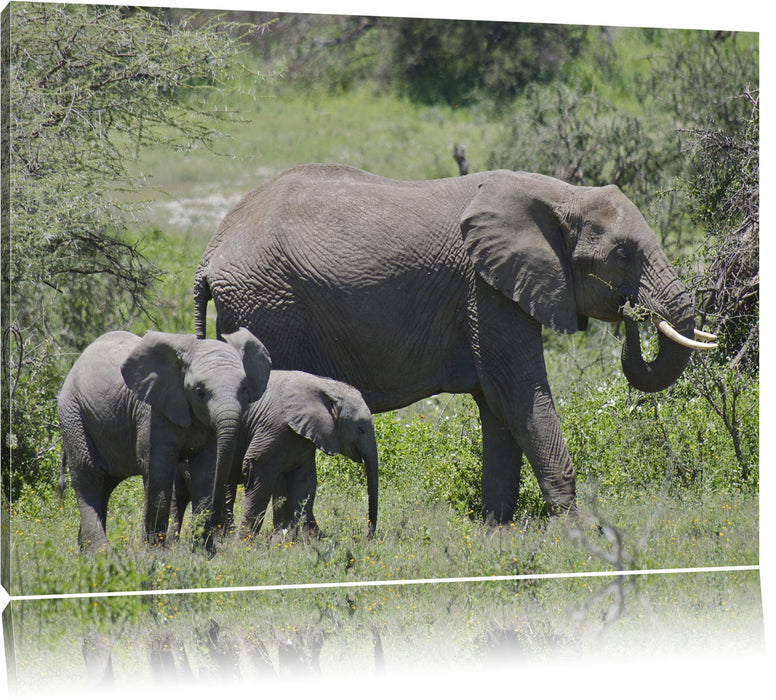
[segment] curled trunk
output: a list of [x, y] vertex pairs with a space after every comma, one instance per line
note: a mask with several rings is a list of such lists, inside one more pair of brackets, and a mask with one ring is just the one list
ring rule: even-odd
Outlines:
[[[658, 351], [656, 357], [650, 361], [645, 360], [640, 344], [639, 322], [632, 308], [626, 303], [623, 315], [626, 333], [622, 351], [622, 365], [626, 378], [634, 388], [647, 392], [657, 392], [665, 389], [678, 379], [688, 364], [691, 350], [671, 340], [662, 333], [658, 332]], [[671, 300], [662, 307], [657, 307], [653, 301], [649, 300], [645, 304], [647, 312], [642, 320], [650, 322], [655, 317], [665, 320], [681, 335], [689, 339], [694, 338], [694, 310], [689, 296], [677, 280], [671, 288], [676, 293], [663, 295]]]

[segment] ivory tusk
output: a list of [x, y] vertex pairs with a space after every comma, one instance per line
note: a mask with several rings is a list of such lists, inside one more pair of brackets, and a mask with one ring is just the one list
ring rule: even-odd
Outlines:
[[712, 341], [717, 340], [717, 336], [713, 334], [709, 333], [696, 329], [694, 331], [695, 339], [701, 341]]
[[705, 342], [701, 342], [684, 337], [673, 328], [669, 323], [664, 320], [656, 320], [655, 318], [654, 322], [660, 332], [673, 341], [688, 348], [699, 350], [709, 350], [717, 347], [717, 343]]

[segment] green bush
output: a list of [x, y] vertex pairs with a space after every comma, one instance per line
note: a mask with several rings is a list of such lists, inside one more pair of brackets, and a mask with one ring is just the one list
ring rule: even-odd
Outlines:
[[758, 385], [750, 383], [743, 391], [741, 401], [749, 411], [742, 411], [739, 428], [742, 436], [742, 461], [737, 458], [735, 445], [721, 418], [701, 394], [692, 378], [683, 378], [670, 390], [654, 395], [646, 395], [630, 390], [625, 379], [618, 375], [613, 379], [568, 395], [557, 401], [562, 427], [580, 482], [599, 483], [603, 492], [619, 492], [646, 489], [696, 486], [702, 490], [756, 490], [758, 483]]
[[[2, 405], [2, 420], [3, 432], [0, 442], [3, 470], [3, 494], [12, 502], [19, 498], [25, 483], [43, 495], [57, 485], [60, 469], [60, 456], [57, 408], [56, 400], [63, 377], [62, 358], [49, 342], [35, 349], [35, 358], [32, 362], [27, 357], [30, 348], [21, 347], [22, 355], [17, 354], [20, 346], [14, 347], [13, 334], [6, 333], [4, 337], [4, 355], [8, 352], [9, 366], [3, 370], [3, 388], [10, 401], [4, 399]], [[14, 409], [12, 422], [10, 410], [12, 404]], [[15, 342], [22, 342], [19, 336]]]
[[588, 39], [588, 29], [583, 26], [428, 19], [399, 19], [392, 23], [391, 83], [414, 101], [426, 104], [440, 103], [455, 106], [463, 106], [479, 103], [507, 105], [531, 83], [548, 83], [557, 78], [571, 58], [577, 56]]
[[[456, 514], [479, 522], [481, 515], [482, 437], [478, 409], [469, 396], [444, 396], [431, 398], [417, 408], [376, 415], [374, 419], [380, 462], [379, 469], [381, 493], [398, 493], [402, 498], [428, 506], [438, 502], [447, 503]], [[365, 493], [366, 484], [363, 467], [339, 456], [329, 457], [318, 453], [317, 462], [319, 480], [329, 480], [352, 492]], [[542, 513], [545, 507], [538, 485], [529, 464], [523, 458], [518, 514], [535, 515]]]

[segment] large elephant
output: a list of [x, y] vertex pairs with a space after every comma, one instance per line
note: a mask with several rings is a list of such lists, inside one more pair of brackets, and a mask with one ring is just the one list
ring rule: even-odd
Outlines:
[[[143, 475], [145, 495], [143, 518], [146, 542], [162, 543], [167, 527], [174, 479], [180, 460], [187, 459], [191, 465], [193, 501], [198, 512], [223, 501], [223, 491], [237, 446], [240, 422], [250, 402], [258, 399], [265, 390], [271, 366], [266, 349], [249, 331], [242, 329], [224, 336], [225, 342], [197, 339], [193, 336], [148, 331], [142, 338], [128, 332], [116, 331], [104, 334], [87, 347], [71, 369], [59, 394], [58, 407], [63, 446], [62, 473], [59, 489], [64, 488], [65, 470], [68, 466], [80, 513], [79, 543], [83, 550], [98, 551], [107, 547], [106, 518], [109, 497], [116, 486], [128, 476]], [[221, 516], [214, 511], [210, 522], [218, 522]], [[212, 549], [212, 536], [205, 541]]]
[[[341, 454], [358, 463], [364, 463], [367, 481], [369, 534], [375, 534], [378, 506], [378, 455], [372, 415], [358, 390], [344, 383], [298, 371], [272, 370], [265, 392], [259, 400], [249, 406], [244, 418], [230, 484], [245, 483], [245, 495], [240, 532], [242, 538], [260, 531], [271, 496], [274, 500], [274, 524], [275, 528], [300, 523], [314, 531], [318, 529], [312, 509], [317, 487], [315, 460], [316, 448], [330, 455]], [[172, 529], [174, 535], [179, 534], [184, 510], [190, 501], [188, 469], [183, 468], [176, 479]], [[234, 499], [227, 496], [225, 523], [230, 523]]]
[[[624, 318], [626, 333], [621, 365], [632, 386], [645, 391], [663, 390], [681, 375], [692, 349], [710, 345], [693, 341], [694, 311], [691, 300], [642, 215], [615, 185], [599, 188], [571, 186], [550, 176], [498, 170], [440, 180], [416, 182], [393, 181], [343, 165], [309, 164], [289, 170], [249, 193], [227, 214], [201, 258], [194, 284], [196, 334], [204, 338], [206, 302], [214, 299], [219, 333], [244, 325], [261, 337], [271, 353], [275, 368], [298, 369], [343, 380], [359, 389], [373, 412], [394, 409], [439, 392], [471, 393], [479, 406], [483, 434], [482, 517], [501, 523], [511, 520], [517, 500], [522, 454], [529, 460], [551, 513], [573, 509], [575, 498], [574, 469], [563, 438], [547, 380], [541, 336], [542, 325], [567, 335], [587, 326], [589, 316], [611, 322]], [[662, 323], [657, 356], [650, 363], [642, 359], [637, 321], [638, 317]]]

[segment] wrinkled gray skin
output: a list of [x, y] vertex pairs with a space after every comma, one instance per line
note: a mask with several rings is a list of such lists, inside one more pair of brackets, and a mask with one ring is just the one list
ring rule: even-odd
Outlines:
[[[274, 500], [273, 524], [277, 528], [301, 523], [312, 532], [319, 532], [312, 509], [317, 486], [315, 454], [317, 448], [328, 454], [341, 454], [358, 463], [364, 463], [367, 478], [369, 534], [373, 536], [376, 525], [378, 505], [378, 455], [371, 412], [358, 391], [345, 383], [297, 371], [272, 370], [264, 395], [249, 406], [244, 418], [230, 483], [245, 483], [245, 498], [239, 536], [247, 537], [260, 531], [271, 496]], [[179, 534], [184, 511], [190, 499], [188, 489], [189, 473], [185, 469], [176, 477], [173, 535]], [[230, 522], [233, 499], [227, 498], [225, 522]]]
[[[219, 333], [247, 326], [265, 342], [277, 369], [297, 369], [342, 380], [359, 389], [373, 413], [395, 409], [439, 392], [471, 393], [479, 406], [483, 436], [483, 518], [501, 523], [511, 520], [517, 499], [522, 454], [530, 462], [551, 513], [574, 508], [575, 474], [554, 408], [543, 357], [542, 326], [567, 334], [587, 328], [588, 316], [611, 322], [620, 320], [628, 300], [667, 320], [681, 335], [692, 339], [694, 310], [690, 298], [641, 214], [617, 187], [580, 188], [546, 176], [499, 170], [434, 181], [396, 182], [345, 166], [312, 164], [293, 168], [251, 192], [226, 216], [201, 259], [194, 285], [196, 333], [204, 338], [207, 300], [214, 299]], [[649, 363], [642, 358], [637, 323], [627, 315], [622, 367], [632, 386], [648, 392], [664, 389], [681, 376], [691, 351], [660, 335], [658, 355]]]
[[[78, 539], [81, 548], [93, 552], [107, 548], [105, 525], [108, 501], [113, 490], [125, 477], [143, 475], [145, 496], [143, 521], [146, 541], [153, 544], [162, 543], [167, 528], [173, 483], [179, 460], [188, 459], [191, 465], [193, 499], [197, 512], [223, 501], [223, 491], [237, 446], [241, 419], [250, 402], [259, 398], [266, 386], [271, 364], [266, 349], [249, 331], [243, 329], [223, 336], [227, 342], [149, 331], [141, 338], [124, 331], [108, 332], [89, 345], [70, 370], [59, 395], [58, 408], [63, 444], [63, 459], [60, 489], [64, 488], [65, 470], [68, 466], [81, 517]], [[212, 550], [212, 537], [207, 538], [208, 548]], [[213, 513], [215, 523], [222, 515]]]

